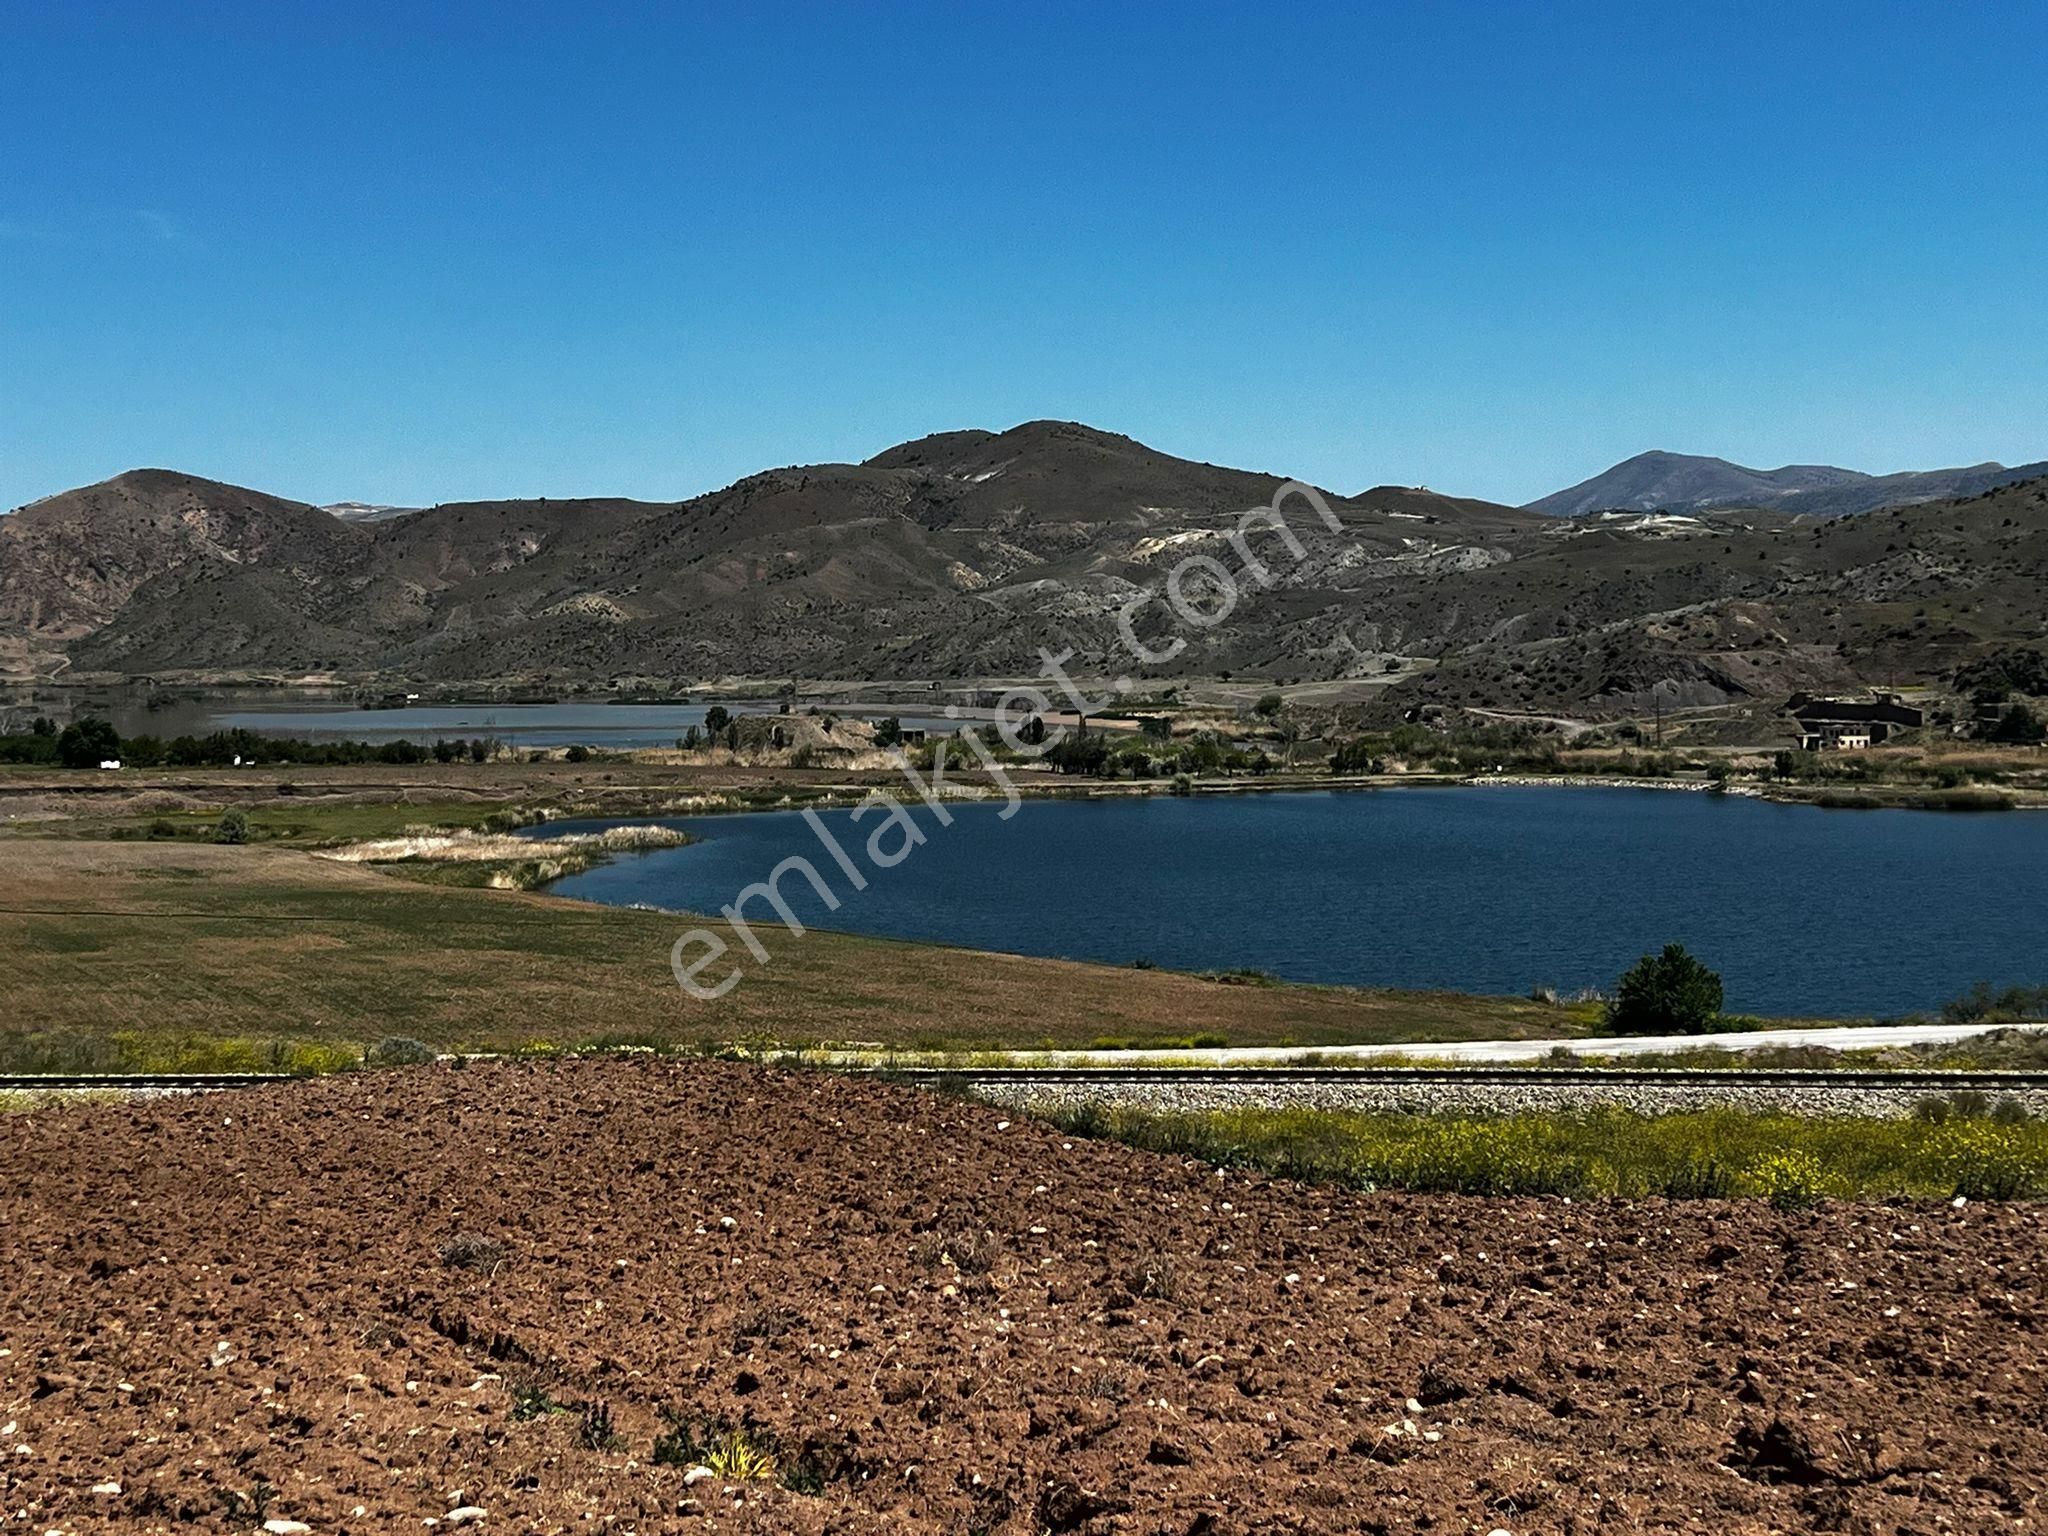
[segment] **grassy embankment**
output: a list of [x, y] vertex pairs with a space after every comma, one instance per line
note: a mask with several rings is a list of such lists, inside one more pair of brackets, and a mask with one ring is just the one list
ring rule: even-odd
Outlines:
[[1959, 1114], [1950, 1100], [1938, 1100], [1916, 1119], [1819, 1118], [1725, 1110], [1649, 1115], [1617, 1110], [1576, 1113], [1411, 1116], [1277, 1110], [1159, 1113], [1086, 1104], [1047, 1114], [1072, 1134], [1112, 1138], [1134, 1146], [1229, 1167], [1255, 1168], [1298, 1179], [1364, 1188], [1476, 1194], [1698, 1198], [1759, 1197], [1793, 1208], [1827, 1198], [2026, 1198], [2048, 1193], [2048, 1123], [1998, 1111]]
[[1302, 1044], [1557, 1037], [1588, 1033], [1594, 1012], [1519, 999], [1279, 985], [1241, 985], [1164, 971], [1084, 965], [815, 932], [800, 940], [771, 925], [762, 930], [771, 958], [713, 1004], [686, 997], [670, 974], [670, 948], [686, 925], [674, 917], [516, 892], [422, 885], [273, 843], [229, 848], [196, 841], [14, 837], [0, 838], [0, 989], [9, 1004], [0, 1041], [0, 1070], [327, 1070], [352, 1064], [377, 1040], [404, 1035], [440, 1049], [512, 1050], [631, 1044], [683, 1047], [706, 1043], [851, 1044], [900, 1049], [1084, 1046], [1109, 1038], [1136, 1044]]

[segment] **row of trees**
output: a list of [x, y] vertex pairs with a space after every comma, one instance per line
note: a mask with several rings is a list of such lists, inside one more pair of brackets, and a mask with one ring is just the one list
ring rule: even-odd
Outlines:
[[29, 734], [0, 737], [0, 762], [88, 769], [112, 760], [139, 767], [187, 767], [261, 764], [353, 765], [372, 763], [399, 764], [486, 762], [500, 750], [500, 743], [491, 738], [441, 739], [425, 744], [404, 740], [377, 743], [358, 741], [321, 742], [266, 736], [242, 729], [164, 739], [148, 734], [122, 738], [108, 720], [87, 718], [58, 729], [39, 719]]
[[1980, 982], [1968, 992], [1944, 1005], [1942, 1015], [1945, 1021], [1953, 1023], [1975, 1023], [2028, 1020], [2048, 1017], [2048, 986], [2010, 986], [1999, 990], [1987, 982]]
[[1265, 774], [1274, 767], [1274, 759], [1256, 748], [1233, 745], [1211, 732], [1199, 732], [1178, 745], [1167, 745], [1150, 736], [1113, 741], [1100, 731], [1067, 734], [1043, 753], [1046, 763], [1060, 773], [1115, 778], [1170, 778], [1178, 775]]

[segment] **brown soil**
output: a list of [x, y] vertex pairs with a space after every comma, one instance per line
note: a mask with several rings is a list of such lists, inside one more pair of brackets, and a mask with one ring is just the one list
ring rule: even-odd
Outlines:
[[[2040, 1516], [2048, 1475], [2042, 1227], [2029, 1207], [1847, 1206], [1790, 1216], [1754, 1204], [1580, 1203], [1352, 1195], [1215, 1171], [1061, 1135], [990, 1108], [877, 1084], [724, 1065], [618, 1060], [417, 1069], [187, 1099], [79, 1106], [1, 1119], [0, 1486], [10, 1530], [254, 1530], [264, 1518], [304, 1519], [316, 1532], [420, 1530], [462, 1503], [485, 1507], [484, 1531], [1167, 1533], [2006, 1530]], [[819, 1483], [696, 1481], [650, 1457], [666, 1411], [747, 1428]]]

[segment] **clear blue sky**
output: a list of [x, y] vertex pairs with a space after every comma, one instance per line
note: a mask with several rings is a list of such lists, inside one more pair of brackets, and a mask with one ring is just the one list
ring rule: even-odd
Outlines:
[[737, 6], [101, 5], [0, 0], [0, 507], [150, 463], [305, 497], [414, 503], [503, 494], [683, 496], [774, 464], [857, 457], [930, 430], [1074, 417], [1192, 456], [1303, 476], [1345, 491], [1387, 480], [1520, 502], [1649, 447], [1878, 469], [2048, 457], [2048, 8], [2037, 4], [945, 5]]

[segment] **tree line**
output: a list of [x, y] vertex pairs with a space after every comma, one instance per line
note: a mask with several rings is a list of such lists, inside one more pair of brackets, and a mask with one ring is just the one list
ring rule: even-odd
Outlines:
[[87, 717], [60, 728], [46, 718], [37, 718], [28, 733], [0, 736], [0, 762], [90, 770], [112, 760], [135, 767], [190, 767], [275, 764], [336, 765], [486, 762], [502, 747], [494, 738], [438, 739], [428, 744], [404, 739], [386, 742], [309, 740], [261, 735], [243, 728], [166, 739], [146, 734], [122, 737], [107, 720]]

